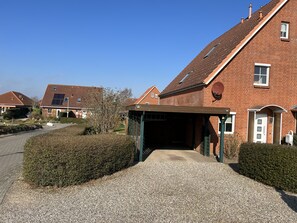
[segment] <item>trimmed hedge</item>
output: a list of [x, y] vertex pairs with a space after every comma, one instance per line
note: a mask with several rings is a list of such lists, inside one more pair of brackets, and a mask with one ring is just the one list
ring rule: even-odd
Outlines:
[[21, 125], [4, 126], [0, 126], [0, 135], [8, 134], [12, 133], [16, 133], [25, 131], [29, 131], [38, 129], [43, 128], [42, 125], [38, 124], [19, 124]]
[[33, 137], [27, 141], [25, 146], [23, 174], [25, 181], [36, 186], [56, 186], [60, 187], [84, 183], [90, 180], [99, 178], [105, 175], [108, 175], [127, 167], [131, 165], [134, 159], [134, 144], [130, 137], [112, 134], [85, 136], [80, 134], [85, 129], [74, 126], [73, 126], [50, 133]]
[[75, 118], [69, 117], [70, 118], [64, 117], [62, 117], [59, 119], [61, 124], [62, 122], [63, 124], [68, 123], [83, 124], [85, 124], [87, 122], [86, 119], [79, 118]]
[[246, 143], [241, 145], [239, 156], [239, 172], [244, 175], [258, 181], [277, 188], [280, 189], [290, 191], [296, 193], [297, 191], [297, 148], [288, 146], [267, 144], [258, 144]]

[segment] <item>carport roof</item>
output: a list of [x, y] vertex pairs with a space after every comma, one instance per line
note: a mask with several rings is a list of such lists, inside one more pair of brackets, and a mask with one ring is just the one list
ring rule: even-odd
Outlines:
[[199, 114], [218, 115], [225, 115], [230, 114], [230, 108], [220, 107], [209, 107], [189, 106], [182, 106], [162, 105], [132, 105], [127, 107], [127, 110], [132, 111], [156, 112], [177, 113]]

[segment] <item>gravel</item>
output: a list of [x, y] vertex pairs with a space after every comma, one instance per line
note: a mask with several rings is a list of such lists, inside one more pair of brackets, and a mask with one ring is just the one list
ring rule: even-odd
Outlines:
[[263, 185], [236, 173], [227, 164], [200, 162], [184, 160], [151, 161], [140, 163], [130, 168], [110, 176], [81, 185], [62, 189], [52, 188], [43, 189], [30, 187], [19, 178], [12, 186], [0, 208], [0, 222], [137, 222], [297, 222], [297, 195], [278, 191], [273, 188]]

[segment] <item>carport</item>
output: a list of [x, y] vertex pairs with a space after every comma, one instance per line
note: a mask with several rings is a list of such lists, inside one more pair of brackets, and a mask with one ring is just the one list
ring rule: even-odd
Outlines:
[[166, 145], [171, 146], [186, 146], [191, 149], [195, 149], [195, 142], [200, 141], [203, 148], [203, 156], [210, 156], [210, 141], [209, 120], [211, 116], [217, 116], [220, 120], [220, 138], [219, 161], [223, 162], [224, 143], [225, 121], [230, 112], [230, 108], [214, 107], [177, 106], [163, 105], [132, 105], [127, 107], [128, 112], [128, 134], [134, 139], [136, 147], [136, 151], [139, 161], [143, 161], [143, 157], [150, 146]]

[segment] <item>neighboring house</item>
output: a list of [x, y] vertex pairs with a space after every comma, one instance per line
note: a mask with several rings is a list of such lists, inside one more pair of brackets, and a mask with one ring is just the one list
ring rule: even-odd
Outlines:
[[16, 108], [28, 108], [28, 109], [32, 108], [32, 106], [34, 102], [30, 98], [23, 94], [19, 92], [13, 91], [11, 91], [0, 95], [0, 114], [3, 114], [7, 109]]
[[[271, 0], [264, 6], [254, 13], [250, 12], [249, 16], [234, 27], [207, 45], [200, 53], [163, 91], [160, 95], [160, 105], [166, 105], [208, 107], [215, 108], [226, 107], [231, 109], [225, 125], [226, 130], [225, 134], [231, 134], [238, 133], [244, 141], [263, 143], [272, 143], [279, 144], [285, 135], [291, 130], [296, 132], [297, 96], [296, 92], [297, 80], [297, 4], [297, 0]], [[209, 127], [211, 134], [211, 143], [214, 148], [218, 142], [220, 118], [211, 117]], [[201, 126], [206, 122], [202, 120], [197, 126], [195, 134], [201, 134]], [[196, 142], [196, 146], [200, 146], [200, 142]]]
[[85, 101], [88, 96], [92, 91], [97, 90], [102, 92], [102, 88], [93, 87], [79, 86], [63, 85], [53, 84], [49, 84], [46, 90], [40, 106], [42, 109], [42, 113], [44, 117], [51, 117], [58, 118], [61, 112], [68, 113], [69, 117], [86, 118], [88, 109]]
[[132, 103], [136, 105], [139, 104], [145, 104], [158, 105], [160, 101], [159, 96], [160, 92], [156, 86], [153, 86], [149, 88], [134, 102]]

